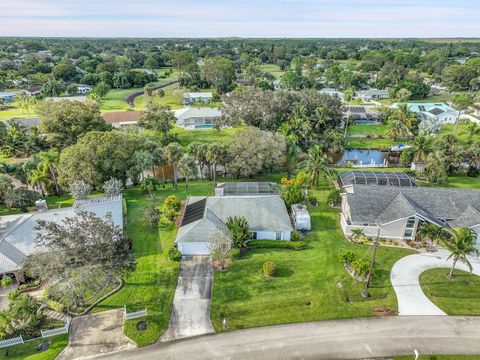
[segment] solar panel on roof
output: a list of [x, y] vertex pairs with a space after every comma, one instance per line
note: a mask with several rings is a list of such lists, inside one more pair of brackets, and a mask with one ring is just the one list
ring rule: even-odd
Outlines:
[[194, 203], [186, 206], [184, 214], [181, 225], [182, 226], [186, 225], [203, 218], [207, 199], [205, 198]]

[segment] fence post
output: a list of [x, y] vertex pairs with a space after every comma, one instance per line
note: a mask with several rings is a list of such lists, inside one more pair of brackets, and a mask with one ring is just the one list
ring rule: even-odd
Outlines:
[[22, 335], [20, 335], [20, 337], [22, 344], [24, 344], [24, 340]]

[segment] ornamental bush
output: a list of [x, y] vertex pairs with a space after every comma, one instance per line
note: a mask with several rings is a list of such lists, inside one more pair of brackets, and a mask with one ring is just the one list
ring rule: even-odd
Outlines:
[[297, 250], [301, 250], [306, 248], [306, 243], [298, 241], [292, 242], [294, 241], [276, 240], [252, 240], [247, 243], [248, 248], [277, 248]]
[[168, 256], [171, 261], [180, 261], [181, 257], [181, 253], [180, 252], [176, 247], [172, 247], [168, 252]]
[[353, 252], [349, 251], [346, 251], [341, 254], [340, 254], [339, 258], [342, 263], [350, 264], [354, 261], [356, 260], [356, 256]]
[[276, 274], [277, 270], [277, 268], [274, 262], [270, 261], [265, 261], [267, 262], [264, 262], [262, 269], [264, 276], [271, 277], [272, 277]]
[[301, 235], [297, 232], [293, 232], [291, 235], [291, 241], [300, 241], [301, 237]]

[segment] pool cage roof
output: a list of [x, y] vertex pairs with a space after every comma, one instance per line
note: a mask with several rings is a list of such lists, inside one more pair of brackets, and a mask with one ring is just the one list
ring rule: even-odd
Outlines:
[[343, 172], [339, 173], [339, 185], [343, 187], [351, 185], [375, 185], [386, 186], [409, 187], [416, 187], [417, 185], [411, 177], [402, 172], [390, 172], [358, 171], [350, 171], [348, 172]]
[[223, 195], [226, 196], [251, 195], [276, 195], [277, 193], [275, 190], [275, 184], [270, 182], [227, 182], [222, 184], [218, 184], [217, 187], [223, 187]]

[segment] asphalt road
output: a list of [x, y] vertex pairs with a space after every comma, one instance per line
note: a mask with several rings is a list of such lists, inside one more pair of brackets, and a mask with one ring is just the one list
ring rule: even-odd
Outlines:
[[480, 317], [415, 316], [339, 320], [274, 326], [208, 335], [165, 343], [160, 343], [140, 349], [127, 350], [119, 353], [101, 356], [102, 358], [121, 359], [140, 359], [144, 360], [155, 359], [250, 359], [259, 360], [306, 359], [327, 360], [344, 359], [368, 359], [386, 357], [397, 355], [412, 355], [415, 348], [422, 354], [480, 354]]

